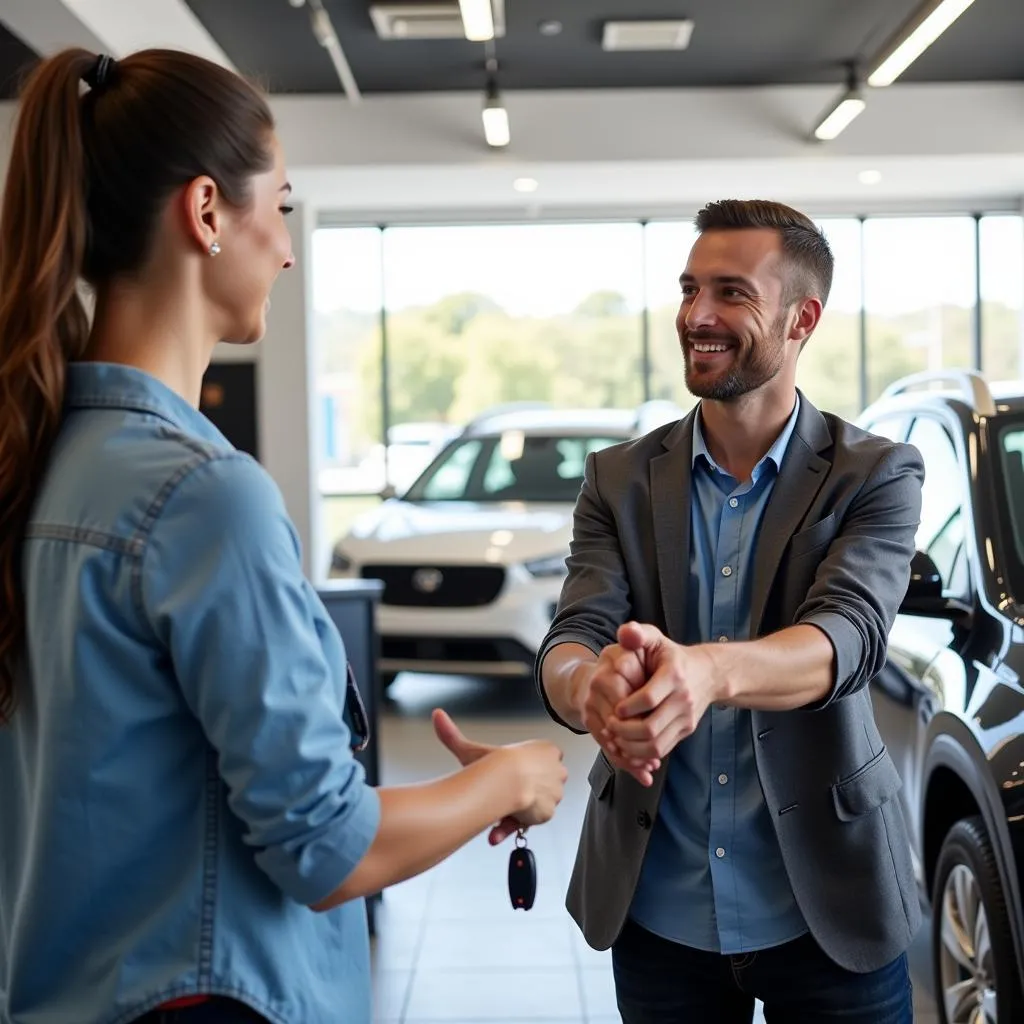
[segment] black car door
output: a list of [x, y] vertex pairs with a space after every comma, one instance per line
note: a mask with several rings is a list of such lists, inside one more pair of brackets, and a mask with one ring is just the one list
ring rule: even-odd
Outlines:
[[[900, 614], [891, 632], [886, 666], [872, 684], [872, 697], [876, 722], [904, 782], [900, 797], [914, 837], [915, 853], [921, 849], [921, 769], [927, 725], [942, 707], [963, 710], [966, 699], [966, 679], [962, 660], [956, 651], [956, 631], [950, 619]], [[925, 465], [921, 520], [916, 539], [917, 548], [930, 556], [942, 578], [945, 596], [968, 600], [971, 584], [966, 541], [971, 512], [966, 505], [968, 490], [965, 464], [953, 421], [926, 412], [915, 416], [906, 439], [920, 451]]]

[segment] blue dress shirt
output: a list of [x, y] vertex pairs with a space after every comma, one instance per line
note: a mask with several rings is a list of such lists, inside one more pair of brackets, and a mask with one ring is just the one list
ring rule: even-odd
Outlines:
[[377, 832], [380, 802], [350, 750], [350, 734], [343, 720], [347, 661], [339, 635], [301, 570], [297, 538], [276, 485], [252, 458], [235, 450], [204, 416], [161, 383], [138, 370], [107, 364], [71, 365], [65, 415], [28, 527], [24, 556], [28, 630], [25, 669], [11, 726], [0, 728], [0, 1023], [125, 1024], [165, 1001], [201, 992], [234, 997], [277, 1024], [370, 1024], [369, 939], [363, 900], [318, 915], [307, 907], [333, 893], [361, 860]]
[[[694, 731], [670, 756], [668, 774], [631, 911], [631, 918], [654, 934], [697, 949], [728, 954], [748, 952], [785, 943], [806, 932], [806, 925], [794, 899], [762, 791], [755, 761], [750, 711], [713, 705]], [[699, 412], [695, 417], [691, 477], [691, 542], [687, 602], [688, 616], [686, 644], [750, 638], [751, 585], [760, 524], [797, 420], [799, 397], [790, 419], [768, 453], [756, 464], [749, 481], [741, 484], [717, 465], [705, 445]]]

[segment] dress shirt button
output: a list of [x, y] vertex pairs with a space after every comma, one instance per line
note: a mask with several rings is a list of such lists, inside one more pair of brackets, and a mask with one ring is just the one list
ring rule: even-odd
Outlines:
[[715, 850], [716, 857], [720, 859], [725, 857], [725, 852], [724, 848], [720, 847]]
[[732, 498], [728, 501], [731, 508], [737, 508], [739, 503], [738, 498]]
[[722, 773], [718, 775], [718, 780], [719, 784], [724, 785], [728, 783], [728, 777], [726, 773]]
[[723, 576], [727, 577], [731, 576], [733, 569], [727, 565], [722, 568], [721, 573]]
[[646, 810], [642, 810], [637, 814], [636, 821], [639, 826], [644, 829], [649, 829], [652, 823], [650, 815]]

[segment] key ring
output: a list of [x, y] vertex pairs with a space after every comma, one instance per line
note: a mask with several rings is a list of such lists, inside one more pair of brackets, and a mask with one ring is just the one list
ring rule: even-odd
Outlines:
[[515, 841], [515, 846], [518, 850], [527, 847], [526, 828], [518, 828]]

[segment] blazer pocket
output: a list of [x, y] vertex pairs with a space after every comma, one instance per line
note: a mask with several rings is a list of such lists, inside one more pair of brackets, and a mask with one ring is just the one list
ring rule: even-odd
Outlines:
[[602, 751], [597, 756], [588, 776], [588, 781], [595, 797], [599, 800], [604, 799], [608, 794], [616, 771]]
[[836, 517], [834, 512], [823, 519], [793, 535], [789, 547], [789, 558], [795, 558], [814, 550], [832, 540], [836, 531]]
[[884, 746], [881, 751], [852, 775], [832, 786], [833, 801], [838, 818], [843, 821], [851, 821], [868, 813], [885, 803], [900, 789], [902, 782], [898, 772], [887, 750]]

